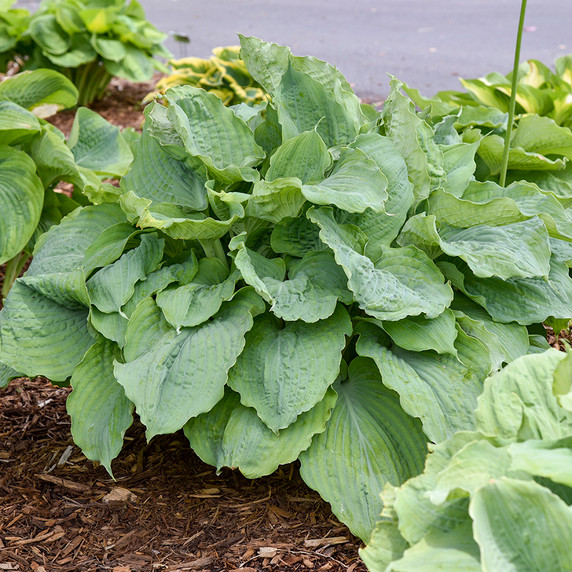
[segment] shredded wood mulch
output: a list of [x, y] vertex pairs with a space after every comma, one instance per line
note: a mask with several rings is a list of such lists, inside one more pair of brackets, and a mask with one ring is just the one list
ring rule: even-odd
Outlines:
[[201, 462], [190, 449], [182, 433], [155, 438], [147, 445], [143, 426], [137, 421], [127, 434], [125, 447], [113, 466], [115, 481], [99, 466], [86, 459], [72, 440], [65, 402], [70, 389], [54, 387], [42, 378], [14, 380], [0, 395], [0, 570], [44, 572], [103, 572], [184, 571], [189, 570], [250, 572], [254, 570], [293, 571], [309, 570], [362, 572], [366, 570], [358, 555], [359, 540], [334, 518], [328, 505], [302, 482], [295, 464], [283, 467], [269, 477], [251, 481], [228, 469], [218, 476], [213, 468]]

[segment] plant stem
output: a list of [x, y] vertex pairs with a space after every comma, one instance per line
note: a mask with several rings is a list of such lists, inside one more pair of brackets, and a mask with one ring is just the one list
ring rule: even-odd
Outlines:
[[199, 242], [204, 251], [206, 256], [212, 258], [218, 258], [225, 266], [227, 270], [229, 269], [228, 260], [223, 247], [219, 239], [199, 239]]
[[503, 188], [506, 183], [510, 145], [515, 108], [518, 79], [518, 69], [519, 65], [521, 44], [526, 8], [527, 0], [521, 0], [521, 9], [518, 28], [513, 69], [511, 91], [509, 106], [509, 110], [503, 155], [500, 174], [500, 184]]

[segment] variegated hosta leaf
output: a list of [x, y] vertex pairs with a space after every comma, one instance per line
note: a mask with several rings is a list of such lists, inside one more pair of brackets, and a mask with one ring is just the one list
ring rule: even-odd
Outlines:
[[261, 297], [271, 304], [271, 311], [278, 317], [288, 321], [302, 320], [306, 322], [315, 322], [329, 317], [334, 311], [339, 300], [349, 304], [353, 301], [353, 296], [346, 286], [347, 280], [343, 271], [335, 262], [330, 252], [307, 252], [302, 259], [291, 264], [288, 274], [288, 279], [284, 280], [285, 267], [282, 258], [268, 259], [243, 246], [236, 255], [235, 263], [245, 281], [254, 287]]
[[2, 342], [0, 358], [4, 363], [29, 377], [43, 375], [57, 382], [66, 381], [94, 341], [87, 324], [88, 309], [77, 304], [70, 308], [60, 304], [27, 287], [20, 279], [15, 282], [5, 303], [0, 322], [0, 338]]
[[133, 160], [133, 155], [128, 145], [125, 141], [118, 127], [111, 124], [100, 115], [86, 108], [80, 108], [76, 113], [67, 144], [74, 156], [78, 166], [89, 168], [98, 174], [118, 177], [125, 174]]
[[121, 312], [122, 306], [127, 302], [134, 292], [135, 282], [146, 279], [147, 275], [157, 268], [163, 256], [164, 238], [159, 238], [154, 234], [143, 234], [139, 245], [121, 256], [117, 261], [101, 269], [88, 280], [87, 285], [92, 304], [96, 306], [100, 311], [108, 313], [113, 312]]
[[287, 178], [294, 177], [298, 179], [304, 184], [318, 183], [324, 179], [324, 174], [333, 161], [326, 145], [316, 130], [310, 130], [286, 140], [270, 158], [270, 165], [265, 177], [268, 182], [280, 178]]
[[457, 357], [448, 354], [440, 355], [431, 351], [419, 352], [407, 351], [396, 346], [386, 348], [378, 327], [363, 322], [360, 326], [360, 338], [355, 348], [359, 355], [372, 358], [379, 369], [385, 385], [398, 393], [402, 407], [411, 416], [420, 418], [426, 435], [434, 442], [440, 442], [458, 431], [475, 429], [474, 409], [477, 403], [477, 398], [482, 390], [482, 382], [488, 371], [478, 371], [472, 362], [487, 356], [485, 346], [473, 338], [461, 337], [460, 331], [456, 343]]
[[409, 317], [398, 321], [386, 321], [380, 322], [381, 327], [385, 330], [397, 345], [404, 349], [411, 351], [418, 351], [433, 350], [439, 354], [450, 354], [456, 356], [457, 352], [454, 344], [458, 334], [456, 324], [455, 316], [450, 309], [446, 310], [436, 318], [428, 319], [422, 316]]
[[184, 431], [193, 449], [202, 460], [220, 469], [225, 466], [239, 469], [247, 478], [256, 478], [270, 474], [277, 469], [279, 465], [291, 462], [298, 458], [300, 452], [308, 448], [314, 435], [323, 432], [337, 397], [335, 391], [330, 388], [319, 402], [310, 410], [300, 415], [296, 421], [277, 435], [262, 422], [253, 409], [241, 405], [239, 396], [228, 389], [223, 399], [216, 404], [212, 410], [189, 421], [184, 427]]
[[390, 83], [391, 89], [382, 111], [384, 133], [391, 138], [402, 155], [406, 162], [410, 179], [413, 185], [416, 202], [428, 197], [432, 189], [439, 187], [444, 180], [445, 174], [443, 167], [443, 154], [432, 138], [432, 128], [416, 115], [413, 102], [403, 95], [400, 91], [404, 84], [393, 76]]
[[70, 381], [73, 390], [66, 402], [66, 407], [72, 423], [71, 429], [74, 440], [88, 459], [99, 461], [111, 475], [111, 462], [121, 451], [124, 433], [132, 423], [133, 404], [127, 399], [123, 388], [114, 378], [113, 361], [121, 358], [121, 353], [117, 345], [101, 336], [86, 353], [83, 359], [75, 369]]
[[135, 159], [128, 173], [121, 180], [121, 187], [127, 191], [132, 191], [139, 196], [161, 203], [169, 203], [189, 208], [195, 211], [203, 211], [208, 207], [205, 185], [206, 179], [202, 177], [200, 170], [190, 168], [187, 164], [176, 159], [162, 147], [156, 139], [151, 136], [148, 129], [144, 129], [140, 139], [135, 148]]
[[362, 213], [368, 208], [378, 213], [384, 212], [384, 207], [387, 196], [387, 178], [380, 170], [376, 162], [371, 159], [360, 149], [347, 149], [342, 151], [341, 155], [328, 177], [315, 184], [306, 184], [302, 186], [302, 193], [307, 200], [318, 205], [334, 205], [345, 211], [352, 213]]
[[200, 159], [206, 166], [211, 176], [222, 183], [230, 184], [244, 180], [253, 182], [260, 176], [253, 167], [260, 163], [265, 156], [263, 149], [256, 144], [252, 130], [229, 109], [225, 107], [218, 97], [202, 89], [189, 86], [177, 86], [167, 91], [168, 104], [167, 115], [189, 155]]
[[400, 406], [398, 396], [383, 385], [373, 361], [358, 357], [350, 364], [347, 378], [334, 385], [338, 399], [325, 431], [315, 437], [310, 448], [301, 454], [301, 476], [308, 485], [318, 491], [322, 497], [331, 504], [332, 510], [354, 533], [366, 542], [369, 538], [382, 507], [379, 492], [387, 481], [397, 485], [422, 471], [426, 450], [426, 438], [418, 421], [408, 416]]
[[564, 501], [537, 483], [506, 478], [502, 478], [488, 484], [477, 491], [471, 500], [469, 512], [473, 520], [473, 532], [481, 551], [481, 559], [485, 569], [525, 571], [534, 570], [566, 570], [572, 568], [572, 553], [569, 548], [569, 540], [572, 536], [572, 513]]
[[334, 220], [332, 208], [310, 209], [307, 214], [309, 219], [320, 226], [320, 239], [333, 249], [336, 261], [344, 270], [348, 278], [348, 285], [360, 307], [370, 315], [381, 320], [396, 321], [405, 317], [423, 314], [432, 319], [442, 313], [452, 300], [453, 294], [449, 285], [444, 283], [444, 279], [441, 273], [433, 263], [423, 252], [412, 246], [403, 248], [384, 248], [382, 257], [374, 264], [371, 260], [354, 249], [356, 244], [351, 244], [352, 232], [355, 237], [355, 227], [340, 225]]
[[15, 256], [23, 249], [37, 227], [40, 217], [44, 200], [44, 188], [36, 173], [36, 168], [32, 159], [24, 152], [6, 145], [0, 145], [0, 202], [2, 206], [0, 217], [0, 264], [9, 260]]
[[167, 321], [178, 330], [182, 327], [188, 327], [197, 326], [207, 320], [218, 312], [223, 302], [229, 300], [233, 297], [236, 283], [240, 278], [240, 273], [235, 270], [229, 274], [228, 270], [218, 258], [203, 258], [198, 261], [198, 270], [191, 282], [177, 287], [165, 289], [158, 293], [156, 298], [157, 304], [162, 310]]
[[253, 326], [253, 316], [264, 311], [263, 301], [251, 289], [243, 289], [230, 301], [223, 304], [220, 311], [209, 321], [191, 328], [183, 328], [178, 332], [170, 327], [162, 315], [160, 308], [153, 302], [140, 306], [146, 317], [145, 332], [131, 324], [141, 324], [141, 319], [137, 316], [139, 308], [132, 315], [126, 336], [125, 357], [126, 363], [115, 363], [115, 377], [125, 389], [126, 395], [135, 405], [142, 422], [146, 425], [148, 440], [158, 434], [165, 434], [177, 431], [191, 418], [210, 410], [223, 396], [228, 371], [235, 363], [245, 344], [244, 336]]
[[553, 392], [554, 372], [559, 363], [566, 358], [566, 354], [552, 349], [541, 354], [525, 356], [509, 364], [500, 372], [491, 377], [485, 382], [483, 394], [479, 397], [476, 412], [477, 427], [483, 434], [512, 440], [539, 439], [553, 440], [572, 435], [572, 414], [563, 410]]
[[459, 261], [454, 264], [447, 262], [439, 262], [438, 266], [455, 287], [486, 309], [493, 319], [500, 322], [516, 322], [523, 325], [543, 322], [550, 316], [560, 319], [572, 319], [572, 283], [567, 266], [552, 258], [550, 271], [547, 279], [540, 277], [503, 280], [497, 277], [487, 278], [476, 277], [465, 264]]
[[14, 76], [5, 78], [0, 84], [0, 101], [9, 100], [31, 111], [39, 117], [48, 117], [62, 109], [73, 107], [77, 103], [78, 92], [75, 86], [64, 76], [54, 70], [46, 69], [40, 69], [20, 73]]
[[438, 225], [434, 216], [421, 214], [409, 219], [403, 229], [398, 241], [403, 245], [414, 244], [430, 254], [435, 247], [450, 256], [459, 257], [465, 261], [476, 276], [483, 278], [497, 276], [505, 280], [518, 277], [525, 278], [548, 275], [551, 255], [548, 234], [545, 224], [537, 217], [500, 226], [491, 226], [484, 224], [461, 228], [447, 225]]
[[290, 426], [300, 414], [310, 409], [320, 401], [339, 373], [342, 351], [346, 344], [346, 336], [351, 335], [352, 328], [348, 313], [341, 305], [330, 318], [310, 324], [299, 321], [282, 325], [279, 320], [267, 314], [256, 321], [253, 328], [246, 336], [246, 346], [233, 368], [229, 371], [228, 382], [231, 388], [240, 393], [243, 405], [254, 408], [263, 422], [275, 433]]

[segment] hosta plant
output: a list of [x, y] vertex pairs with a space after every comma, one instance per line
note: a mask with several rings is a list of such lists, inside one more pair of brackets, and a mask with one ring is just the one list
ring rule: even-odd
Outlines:
[[25, 32], [29, 24], [30, 14], [28, 10], [20, 8], [10, 8], [14, 4], [14, 0], [0, 0], [0, 70], [5, 70], [8, 65], [15, 57], [15, 48], [21, 35]]
[[371, 572], [419, 572], [439, 570], [504, 572], [510, 570], [517, 572], [572, 569], [570, 542], [572, 535], [572, 374], [572, 355], [551, 349], [541, 354], [520, 357], [500, 372], [487, 379], [476, 410], [476, 431], [459, 432], [433, 448], [423, 473], [397, 488], [387, 484], [383, 492], [383, 519], [378, 523], [368, 546], [361, 554]]
[[66, 195], [55, 191], [56, 186], [62, 181], [73, 183], [78, 189], [93, 188], [99, 192], [102, 184], [98, 176], [120, 176], [125, 173], [132, 159], [131, 153], [118, 128], [111, 125], [104, 119], [88, 109], [82, 108], [78, 110], [70, 136], [67, 141], [60, 131], [42, 119], [60, 109], [73, 106], [77, 99], [77, 90], [64, 76], [52, 70], [36, 70], [15, 75], [0, 83], [0, 200], [2, 207], [0, 214], [0, 264], [6, 264], [0, 300], [6, 296], [13, 282], [29, 259], [38, 237], [52, 225], [79, 206], [77, 202]]
[[572, 282], [570, 275], [572, 224], [566, 200], [524, 182], [505, 187], [473, 180], [478, 142], [462, 142], [450, 121], [434, 129], [418, 116], [395, 78], [381, 114], [361, 104], [337, 69], [312, 57], [294, 57], [287, 48], [241, 37], [242, 56], [251, 76], [264, 88], [267, 100], [254, 106], [225, 107], [219, 97], [192, 86], [175, 87], [147, 107], [143, 134], [134, 149], [135, 159], [118, 192], [90, 193], [95, 205], [78, 208], [40, 238], [27, 274], [16, 281], [0, 314], [0, 361], [29, 376], [41, 374], [74, 387], [68, 402], [74, 438], [88, 458], [100, 461], [109, 471], [136, 410], [150, 438], [182, 429], [196, 453], [215, 468], [234, 467], [250, 478], [265, 475], [298, 458], [304, 480], [330, 502], [336, 515], [366, 541], [382, 508], [379, 492], [387, 482], [397, 486], [422, 471], [429, 442], [438, 443], [459, 432], [476, 430], [474, 411], [486, 376], [519, 356], [548, 347], [537, 326], [548, 318], [572, 318]]
[[16, 54], [23, 69], [51, 68], [63, 73], [72, 81], [79, 91], [78, 105], [87, 105], [104, 94], [105, 89], [114, 75], [133, 81], [148, 81], [156, 69], [167, 70], [156, 57], [169, 58], [170, 54], [163, 46], [166, 35], [158, 31], [145, 17], [144, 10], [136, 0], [42, 0], [37, 10], [31, 15], [28, 28], [22, 33], [12, 51]]
[[236, 105], [242, 103], [252, 105], [261, 102], [264, 98], [264, 92], [258, 83], [252, 78], [240, 56], [240, 46], [216, 47], [210, 59], [191, 57], [169, 61], [172, 71], [168, 76], [161, 79], [155, 86], [155, 91], [149, 94], [144, 100], [149, 101], [159, 94], [163, 94], [168, 88], [178, 85], [189, 85], [202, 88], [218, 96], [227, 105]]

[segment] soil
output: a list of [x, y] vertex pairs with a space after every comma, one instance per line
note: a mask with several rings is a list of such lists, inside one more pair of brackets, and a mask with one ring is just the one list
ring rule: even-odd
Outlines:
[[[306, 570], [366, 572], [357, 552], [361, 544], [333, 515], [328, 504], [301, 480], [297, 463], [284, 466], [268, 477], [251, 481], [228, 469], [219, 475], [192, 452], [183, 434], [156, 437], [147, 445], [142, 424], [137, 419], [126, 435], [124, 450], [113, 463], [114, 481], [102, 467], [86, 459], [73, 442], [65, 402], [70, 389], [52, 386], [46, 379], [16, 379], [0, 393], [0, 571], [47, 572], [120, 572], [233, 571], [237, 572]], [[91, 107], [117, 126], [140, 129], [143, 121], [141, 101], [155, 83], [134, 84], [114, 79], [104, 99]], [[75, 112], [68, 110], [49, 119], [53, 124], [69, 135]], [[0, 285], [4, 271], [0, 266]]]

